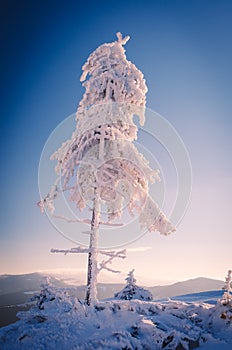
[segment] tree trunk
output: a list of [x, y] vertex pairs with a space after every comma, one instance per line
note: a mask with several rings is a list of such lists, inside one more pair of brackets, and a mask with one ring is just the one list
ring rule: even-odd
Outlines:
[[99, 228], [100, 210], [100, 200], [99, 196], [98, 191], [99, 190], [95, 189], [95, 197], [93, 203], [93, 209], [92, 214], [91, 227], [89, 247], [90, 251], [88, 254], [88, 265], [87, 282], [86, 301], [87, 305], [92, 305], [97, 299], [97, 273], [98, 275], [97, 266], [97, 256]]

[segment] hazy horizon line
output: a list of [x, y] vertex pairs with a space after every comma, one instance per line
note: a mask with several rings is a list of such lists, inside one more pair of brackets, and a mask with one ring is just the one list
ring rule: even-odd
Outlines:
[[[12, 273], [4, 272], [0, 272], [0, 276], [5, 276], [3, 275], [12, 276], [16, 276], [34, 274], [36, 273], [41, 274], [61, 275], [66, 273], [68, 278], [69, 277], [76, 277], [70, 274], [72, 273], [79, 272], [85, 272], [84, 268], [57, 268], [53, 269], [46, 269], [34, 271], [26, 272], [14, 272], [16, 273], [10, 272]], [[194, 276], [181, 278], [177, 280], [158, 279], [154, 280], [146, 278], [146, 283], [143, 282], [138, 280], [143, 279], [141, 276], [137, 275], [136, 278], [137, 280], [137, 284], [145, 285], [146, 286], [150, 286], [154, 284], [165, 285], [175, 284], [175, 283], [188, 281], [191, 280], [202, 278], [215, 280], [222, 281], [223, 283], [223, 279], [219, 277], [215, 276], [216, 277], [202, 276]], [[125, 283], [123, 278], [120, 282], [119, 279], [119, 275], [118, 278], [111, 278], [106, 281], [104, 277], [100, 278], [99, 277], [98, 285], [99, 283], [110, 284], [114, 283], [116, 284], [120, 283], [123, 284]], [[83, 280], [79, 281], [81, 284], [85, 284]], [[65, 280], [65, 276], [62, 277], [61, 280]], [[126, 274], [121, 273], [120, 276], [121, 276]], [[77, 278], [82, 276], [77, 276]]]

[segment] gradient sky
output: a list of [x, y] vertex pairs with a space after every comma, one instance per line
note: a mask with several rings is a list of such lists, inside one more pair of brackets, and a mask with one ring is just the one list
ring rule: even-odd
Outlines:
[[178, 280], [201, 276], [223, 279], [227, 269], [232, 268], [231, 196], [232, 182], [231, 170], [232, 128], [231, 108], [232, 54], [232, 1], [207, 0], [101, 1], [1, 1], [1, 75], [2, 85], [1, 98], [1, 192], [0, 273], [22, 273], [40, 270], [67, 268], [86, 268], [86, 256], [62, 256], [49, 254], [50, 247], [67, 248], [72, 245], [54, 229], [45, 215], [40, 214], [36, 204], [39, 198], [37, 179], [39, 159], [44, 145], [51, 132], [64, 119], [75, 111], [84, 91], [79, 81], [82, 66], [91, 52], [102, 43], [114, 41], [116, 31], [132, 37], [126, 46], [127, 56], [144, 74], [148, 85], [147, 106], [164, 116], [180, 134], [189, 152], [193, 171], [193, 188], [190, 206], [176, 233], [168, 237], [162, 237], [158, 234], [148, 234], [128, 248], [140, 248], [141, 252], [129, 251], [126, 261], [114, 263], [125, 273], [134, 266], [139, 280], [148, 282]]

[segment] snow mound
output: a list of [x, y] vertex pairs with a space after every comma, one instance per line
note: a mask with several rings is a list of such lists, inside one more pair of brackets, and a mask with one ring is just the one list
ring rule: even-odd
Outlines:
[[200, 348], [205, 349], [223, 349], [228, 350], [232, 348], [232, 303], [222, 299], [215, 305], [200, 303], [189, 303], [178, 301], [159, 302], [134, 300], [115, 300], [99, 302], [93, 307], [88, 307], [76, 298], [68, 295], [66, 291], [61, 289], [57, 290], [53, 287], [44, 286], [40, 294], [35, 298], [37, 303], [28, 311], [19, 313], [20, 320], [16, 323], [0, 329], [0, 350], [29, 350], [33, 349], [48, 350], [56, 349], [69, 350], [89, 350], [93, 349], [112, 350], [121, 349], [134, 350], [147, 349], [154, 350], [158, 349], [175, 350]]

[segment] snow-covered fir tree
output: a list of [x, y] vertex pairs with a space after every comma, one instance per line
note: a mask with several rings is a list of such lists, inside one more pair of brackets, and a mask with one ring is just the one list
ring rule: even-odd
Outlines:
[[117, 299], [126, 300], [138, 299], [139, 300], [150, 301], [154, 298], [153, 297], [151, 292], [143, 288], [136, 285], [136, 280], [134, 276], [134, 269], [130, 271], [129, 271], [128, 275], [125, 279], [127, 283], [125, 287], [124, 287], [122, 291], [115, 293], [114, 297]]
[[[81, 79], [86, 90], [77, 110], [76, 117], [76, 128], [71, 137], [50, 158], [57, 161], [56, 171], [57, 179], [47, 196], [40, 201], [39, 205], [42, 211], [46, 208], [53, 216], [59, 217], [55, 212], [55, 200], [60, 193], [65, 192], [70, 194], [70, 200], [82, 211], [91, 202], [91, 217], [82, 220], [77, 218], [77, 222], [82, 221], [90, 226], [90, 239], [88, 249], [80, 247], [64, 252], [88, 253], [88, 271], [86, 300], [88, 305], [96, 300], [96, 285], [98, 272], [103, 268], [116, 272], [107, 266], [108, 262], [112, 262], [113, 257], [123, 257], [123, 252], [118, 252], [105, 253], [109, 259], [102, 262], [100, 269], [97, 262], [99, 226], [104, 225], [113, 225], [113, 221], [121, 217], [125, 205], [132, 216], [137, 211], [141, 227], [150, 231], [158, 231], [162, 234], [167, 235], [175, 230], [163, 213], [149, 195], [149, 185], [159, 179], [158, 171], [151, 169], [148, 162], [138, 151], [133, 143], [137, 136], [137, 127], [133, 120], [134, 115], [140, 116], [140, 125], [144, 125], [147, 87], [143, 75], [134, 64], [127, 60], [124, 47], [129, 37], [122, 38], [121, 33], [117, 33], [117, 41], [101, 45], [89, 57], [83, 68]], [[108, 219], [104, 222], [101, 217], [101, 207], [107, 208]], [[70, 221], [70, 219], [60, 215], [60, 218]], [[55, 249], [54, 252], [63, 251]]]
[[227, 303], [228, 303], [232, 302], [232, 293], [231, 295], [232, 291], [232, 270], [228, 270], [228, 273], [226, 277], [225, 278], [225, 286], [224, 284], [223, 288], [225, 291], [225, 293], [223, 295], [223, 300]]
[[229, 293], [231, 293], [232, 291], [232, 270], [228, 270], [228, 273], [226, 277], [225, 278], [225, 284], [223, 288], [225, 290]]
[[60, 288], [55, 287], [51, 282], [51, 278], [47, 277], [45, 283], [41, 285], [41, 290], [39, 294], [35, 294], [35, 296], [33, 296], [31, 300], [36, 302], [36, 306], [39, 310], [43, 310], [46, 308], [46, 304], [52, 302], [56, 302], [56, 303], [64, 299], [69, 299], [67, 292], [63, 290]]

